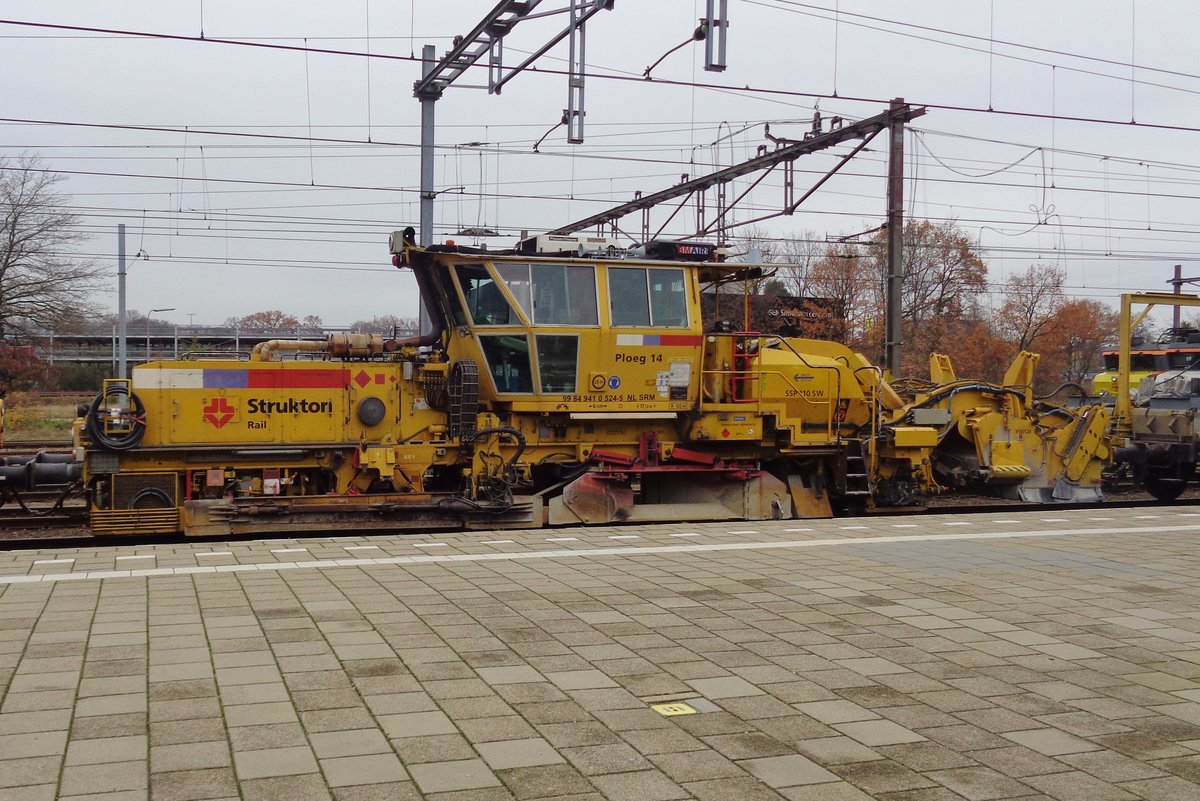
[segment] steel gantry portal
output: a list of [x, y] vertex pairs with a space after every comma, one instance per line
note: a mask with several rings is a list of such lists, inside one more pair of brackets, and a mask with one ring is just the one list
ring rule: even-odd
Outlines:
[[[437, 193], [433, 187], [435, 134], [435, 105], [448, 87], [468, 70], [486, 56], [488, 60], [488, 92], [497, 94], [510, 79], [525, 69], [565, 38], [570, 38], [568, 88], [568, 109], [563, 113], [568, 125], [568, 140], [574, 143], [583, 142], [584, 90], [585, 22], [600, 11], [613, 8], [614, 0], [570, 0], [566, 8], [537, 12], [542, 0], [501, 0], [467, 35], [456, 37], [450, 50], [438, 61], [433, 46], [425, 45], [422, 52], [423, 77], [414, 83], [414, 95], [421, 103], [421, 132], [420, 243], [425, 246], [433, 243], [433, 203]], [[503, 63], [503, 39], [520, 22], [561, 13], [569, 14], [568, 25], [516, 66], [507, 69]]]

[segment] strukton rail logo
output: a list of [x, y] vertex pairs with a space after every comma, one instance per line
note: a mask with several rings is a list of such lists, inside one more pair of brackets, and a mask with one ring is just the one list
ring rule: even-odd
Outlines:
[[215, 397], [202, 408], [204, 420], [218, 429], [226, 425], [234, 416], [237, 408], [224, 397]]

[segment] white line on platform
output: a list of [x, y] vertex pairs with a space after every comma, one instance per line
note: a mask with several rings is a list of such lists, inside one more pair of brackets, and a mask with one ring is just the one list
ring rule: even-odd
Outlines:
[[1111, 521], [1114, 519], [1110, 517], [1090, 517], [1086, 519], [1089, 521]]
[[892, 528], [917, 528], [920, 526], [917, 524], [892, 524]]
[[725, 534], [732, 535], [752, 535], [760, 533], [755, 530], [740, 530], [738, 531], [730, 531]]
[[117, 560], [127, 560], [150, 559], [154, 559], [157, 557], [153, 554], [137, 554], [135, 555], [122, 555], [114, 557]]
[[972, 524], [966, 521], [949, 521], [943, 523], [943, 525], [950, 526], [967, 526]]
[[370, 550], [381, 550], [380, 546], [374, 545], [360, 545], [356, 546], [344, 546], [343, 549], [347, 551]]
[[694, 532], [685, 532], [681, 533], [674, 533], [667, 535], [675, 538], [684, 538], [697, 537], [702, 536], [698, 533]]
[[1000, 519], [991, 521], [991, 522], [995, 524], [1017, 524], [1021, 522], [1021, 521], [1013, 519]]
[[1134, 517], [1134, 519], [1159, 519], [1163, 515], [1151, 514], [1149, 515], [1139, 515]]
[[448, 547], [448, 544], [444, 542], [432, 542], [430, 543], [413, 543], [413, 547], [422, 548]]
[[295, 548], [272, 549], [270, 553], [293, 553], [308, 552], [308, 549], [304, 547], [297, 547]]
[[545, 539], [548, 542], [559, 542], [578, 541], [578, 538], [574, 537], [550, 537]]
[[642, 538], [638, 535], [610, 535], [608, 538], [612, 540], [628, 540], [638, 539]]
[[[599, 548], [557, 549], [538, 551], [403, 556], [366, 559], [319, 559], [302, 562], [271, 562], [229, 566], [230, 570], [257, 572], [385, 565], [403, 565], [569, 558], [602, 558], [616, 556], [641, 557], [729, 551], [756, 551], [813, 548], [844, 548], [896, 543], [933, 543], [946, 541], [1031, 539], [1056, 537], [1134, 534], [1139, 536], [1200, 531], [1200, 523], [1149, 528], [1144, 526], [997, 532], [966, 532], [959, 534], [921, 534], [772, 541], [747, 541], [706, 544], [696, 543], [674, 545], [610, 546]], [[154, 576], [180, 575], [210, 572], [221, 569], [210, 567], [175, 567], [125, 571], [97, 571], [32, 575], [0, 576], [0, 584]]]
[[54, 564], [71, 564], [76, 560], [72, 558], [61, 558], [59, 559], [48, 559], [36, 560], [32, 563], [35, 565]]
[[489, 545], [510, 544], [514, 544], [514, 541], [510, 539], [503, 539], [501, 540], [494, 540], [484, 541], [480, 544]]
[[786, 533], [810, 532], [815, 529], [809, 528], [787, 528], [782, 530]]
[[194, 553], [194, 556], [199, 557], [229, 556], [233, 555], [231, 551], [214, 551], [210, 552], [198, 552]]
[[861, 525], [852, 525], [850, 526], [841, 526], [840, 528], [843, 530], [865, 530], [869, 527]]

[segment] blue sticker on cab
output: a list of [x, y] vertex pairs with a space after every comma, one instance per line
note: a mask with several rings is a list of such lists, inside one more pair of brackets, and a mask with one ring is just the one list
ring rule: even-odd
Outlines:
[[615, 375], [609, 378], [608, 385], [610, 389], [617, 390], [621, 385], [621, 381], [620, 377]]

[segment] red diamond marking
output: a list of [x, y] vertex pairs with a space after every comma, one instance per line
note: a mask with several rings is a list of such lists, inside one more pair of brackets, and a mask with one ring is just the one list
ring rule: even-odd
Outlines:
[[361, 369], [360, 372], [354, 376], [354, 380], [360, 387], [365, 388], [365, 386], [371, 382], [371, 376]]
[[731, 432], [726, 428], [727, 429], [723, 429], [721, 433], [722, 437], [728, 438], [731, 434]]

